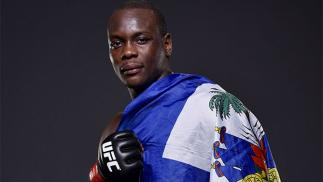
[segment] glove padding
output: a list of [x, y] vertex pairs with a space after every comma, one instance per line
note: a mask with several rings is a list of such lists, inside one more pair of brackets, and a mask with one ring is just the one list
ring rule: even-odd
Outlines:
[[100, 143], [99, 150], [98, 168], [100, 173], [105, 180], [110, 182], [117, 181], [127, 182], [128, 181], [134, 182], [140, 180], [140, 175], [143, 168], [142, 155], [143, 152], [141, 144], [132, 131], [125, 131], [121, 132], [116, 132], [110, 135]]

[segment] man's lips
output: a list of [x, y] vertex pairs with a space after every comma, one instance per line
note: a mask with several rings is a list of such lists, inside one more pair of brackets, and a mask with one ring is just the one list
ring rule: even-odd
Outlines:
[[128, 75], [126, 76], [137, 74], [141, 69], [142, 68], [144, 67], [143, 64], [132, 62], [127, 62], [123, 64], [120, 67], [120, 73], [124, 75]]

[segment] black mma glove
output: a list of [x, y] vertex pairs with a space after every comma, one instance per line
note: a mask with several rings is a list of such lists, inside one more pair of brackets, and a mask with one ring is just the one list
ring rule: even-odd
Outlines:
[[124, 131], [122, 132], [116, 132], [112, 134], [105, 139], [100, 143], [97, 167], [99, 172], [105, 181], [112, 182], [116, 181], [121, 182], [138, 182], [143, 168], [142, 155], [143, 152], [141, 144], [132, 131]]

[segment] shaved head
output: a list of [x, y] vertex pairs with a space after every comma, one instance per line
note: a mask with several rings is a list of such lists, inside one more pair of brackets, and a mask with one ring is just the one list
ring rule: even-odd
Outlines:
[[[146, 1], [126, 1], [126, 2], [116, 9], [114, 11], [112, 14], [112, 15], [116, 12], [121, 10], [132, 9], [142, 9], [151, 10], [155, 16], [160, 35], [163, 36], [168, 32], [167, 30], [167, 26], [164, 15], [155, 7], [150, 3]], [[108, 30], [109, 28], [109, 27], [111, 16], [108, 23]]]

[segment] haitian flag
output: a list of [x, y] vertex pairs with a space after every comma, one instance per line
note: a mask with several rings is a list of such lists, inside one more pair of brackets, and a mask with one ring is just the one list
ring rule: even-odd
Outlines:
[[144, 167], [141, 182], [183, 182], [248, 181], [280, 181], [269, 147], [265, 134], [258, 120], [237, 98], [223, 90], [220, 86], [201, 76], [188, 74], [172, 74], [155, 82], [128, 105], [123, 112], [118, 131], [129, 129], [134, 131], [144, 147]]

